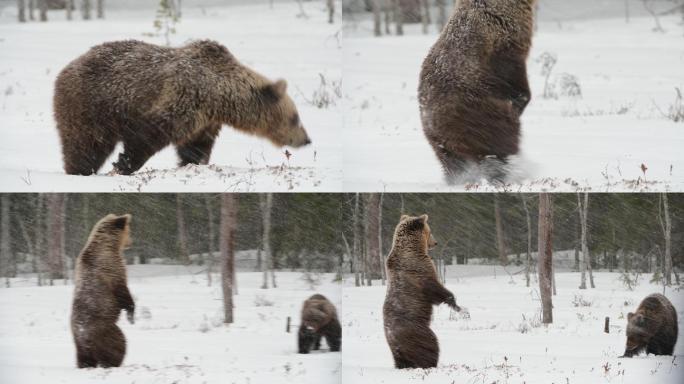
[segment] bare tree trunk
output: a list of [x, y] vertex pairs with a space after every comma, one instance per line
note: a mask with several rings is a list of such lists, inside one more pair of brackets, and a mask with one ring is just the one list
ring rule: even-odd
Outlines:
[[26, 22], [26, 18], [25, 11], [26, 7], [25, 0], [19, 0], [17, 1], [18, 9], [18, 21], [21, 22]]
[[38, 5], [40, 17], [40, 22], [44, 22], [48, 21], [47, 14], [48, 7], [47, 0], [36, 0], [38, 1]]
[[176, 207], [177, 229], [179, 252], [179, 261], [186, 265], [190, 263], [189, 254], [187, 245], [187, 241], [185, 223], [182, 203], [183, 205], [181, 194], [176, 194]]
[[66, 242], [65, 238], [66, 230], [66, 218], [68, 194], [62, 194], [61, 210], [60, 221], [59, 225], [61, 229], [59, 233], [60, 233], [60, 258], [62, 261], [63, 275], [64, 285], [66, 285], [68, 281], [69, 277], [69, 272], [68, 257], [66, 253]]
[[[104, 0], [97, 0], [97, 18], [100, 19], [104, 19]], [[178, 13], [180, 14], [180, 5]], [[180, 4], [180, 0], [179, 0], [179, 2]]]
[[373, 14], [374, 26], [374, 36], [378, 37], [382, 35], [380, 5], [380, 1], [382, 0], [371, 0], [371, 6]]
[[525, 273], [526, 283], [526, 287], [530, 287], [530, 280], [531, 258], [532, 236], [531, 221], [529, 209], [527, 203], [525, 196], [521, 194], [521, 197], [526, 215], [527, 233], [527, 241], [526, 264]]
[[10, 288], [10, 262], [11, 258], [10, 227], [10, 195], [5, 193], [0, 195], [1, 212], [0, 213], [0, 262], [2, 266], [1, 270], [2, 276], [6, 277], [6, 287]]
[[498, 197], [497, 193], [494, 196], [494, 203], [496, 228], [497, 246], [498, 251], [499, 255], [500, 263], [504, 266], [508, 264], [507, 252], [504, 240], [503, 227]]
[[447, 22], [446, 0], [436, 0], [438, 10], [437, 24], [440, 32], [443, 30]]
[[659, 208], [659, 219], [665, 242], [665, 251], [663, 263], [664, 269], [664, 277], [665, 285], [671, 286], [672, 282], [671, 276], [672, 272], [671, 240], [671, 220], [669, 210], [668, 196], [665, 192], [660, 195]]
[[552, 307], [552, 259], [553, 213], [551, 200], [551, 196], [547, 193], [541, 193], [539, 197], [539, 215], [538, 238], [538, 264], [540, 292], [542, 303], [543, 324], [548, 324], [553, 322]]
[[380, 193], [379, 197], [377, 226], [378, 228], [377, 233], [378, 231], [378, 245], [379, 267], [381, 272], [382, 282], [382, 286], [386, 285], [386, 276], [384, 256], [383, 250], [382, 235], [382, 216], [383, 210], [382, 206], [383, 202], [383, 193]]
[[393, 0], [380, 0], [384, 3], [382, 9], [384, 14], [385, 30], [385, 34], [390, 36], [391, 32], [390, 25], [392, 21], [393, 5]]
[[429, 31], [429, 26], [431, 22], [430, 13], [430, 8], [428, 2], [428, 0], [420, 0], [421, 2], [420, 7], [421, 5], [421, 16], [422, 30], [423, 34], [427, 34]]
[[71, 21], [73, 18], [72, 14], [73, 12], [73, 0], [66, 0], [65, 9], [66, 7], [66, 14], [67, 20]]
[[89, 0], [82, 0], [82, 18], [85, 20], [90, 20], [91, 18], [91, 1]]
[[48, 195], [48, 220], [47, 238], [48, 240], [47, 249], [50, 285], [54, 285], [54, 280], [64, 278], [64, 263], [62, 250], [64, 214], [63, 210], [64, 206], [64, 194], [54, 193]]
[[34, 21], [35, 19], [34, 15], [35, 3], [36, 0], [29, 0], [28, 4], [29, 18], [30, 21]]
[[355, 286], [357, 287], [361, 286], [360, 275], [359, 240], [360, 236], [359, 231], [359, 193], [355, 193], [355, 201], [353, 217], [353, 258], [353, 263], [355, 279]]
[[393, 0], [393, 11], [396, 29], [396, 34], [400, 36], [404, 34], [403, 29], [404, 15], [399, 3], [400, 0]]
[[224, 193], [221, 197], [220, 223], [221, 227], [220, 232], [221, 274], [222, 283], [224, 314], [224, 323], [229, 324], [234, 322], [233, 305], [234, 261], [234, 231], [236, 226], [237, 202], [237, 198], [235, 194]]
[[327, 0], [328, 17], [328, 21], [331, 25], [332, 24], [334, 23], [334, 19], [335, 7], [334, 0]]
[[581, 237], [580, 244], [582, 251], [582, 257], [580, 261], [581, 283], [578, 289], [586, 289], [586, 272], [587, 268], [586, 265], [587, 257], [585, 248], [586, 244], [586, 221], [584, 209], [582, 205], [581, 197], [580, 193], [577, 193], [577, 200], [578, 212], [580, 219], [581, 233]]
[[262, 237], [263, 261], [263, 280], [261, 288], [264, 289], [269, 289], [268, 276], [268, 270], [273, 266], [270, 244], [271, 211], [272, 209], [272, 193], [268, 193], [264, 195], [263, 194], [261, 203], [262, 209], [263, 230]]
[[366, 230], [365, 234], [366, 254], [366, 258], [368, 266], [367, 283], [371, 285], [373, 279], [382, 279], [382, 257], [380, 253], [379, 244], [380, 233], [379, 218], [381, 214], [380, 203], [381, 201], [379, 193], [371, 193], [367, 195], [365, 207], [365, 212]]
[[34, 262], [35, 260], [34, 270], [37, 274], [38, 282], [38, 287], [43, 285], [44, 255], [43, 242], [45, 225], [43, 217], [43, 206], [44, 194], [38, 194], [37, 197], [35, 220], [35, 227], [36, 229], [34, 237], [35, 244], [34, 249], [35, 249]]
[[214, 235], [215, 231], [214, 226], [213, 210], [211, 204], [211, 197], [207, 196], [205, 198], [205, 204], [207, 212], [208, 232], [208, 256], [206, 260], [207, 278], [207, 285], [210, 286], [212, 285], [212, 276], [214, 260], [213, 248], [214, 244]]

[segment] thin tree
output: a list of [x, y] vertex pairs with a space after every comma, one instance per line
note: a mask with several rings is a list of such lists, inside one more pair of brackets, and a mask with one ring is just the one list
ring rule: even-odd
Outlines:
[[91, 18], [91, 1], [89, 0], [82, 0], [82, 18], [85, 20], [90, 20]]
[[48, 195], [48, 215], [47, 220], [48, 224], [47, 231], [47, 255], [49, 272], [48, 277], [50, 285], [54, 285], [54, 280], [64, 278], [63, 239], [64, 225], [64, 194], [55, 193]]
[[[273, 199], [272, 193], [268, 193], [262, 196], [261, 206], [262, 210], [263, 228], [262, 238], [263, 260], [262, 264], [263, 268], [263, 280], [261, 288], [264, 289], [269, 289], [268, 276], [268, 271], [273, 268], [273, 264], [270, 241], [271, 223], [271, 218]], [[275, 284], [275, 280], [273, 277], [273, 287], [276, 288]], [[275, 274], [272, 270], [271, 274]]]
[[73, 18], [72, 14], [73, 8], [73, 0], [66, 0], [65, 4], [67, 20], [72, 20]]
[[532, 238], [531, 218], [525, 195], [521, 193], [521, 198], [525, 212], [526, 216], [527, 232], [527, 241], [526, 264], [525, 273], [526, 283], [526, 287], [530, 287], [530, 278], [531, 260]]
[[48, 4], [48, 0], [36, 0], [38, 1], [38, 5], [40, 17], [40, 21], [43, 22], [47, 22], [48, 20], [47, 16]]
[[381, 13], [380, 0], [371, 0], [371, 7], [373, 15], [374, 27], [374, 36], [378, 37], [382, 35], [381, 20]]
[[6, 287], [10, 288], [10, 267], [11, 253], [10, 232], [9, 234], [10, 226], [10, 195], [5, 193], [0, 196], [1, 211], [0, 214], [0, 262], [2, 266], [1, 270], [2, 276], [6, 277]]
[[584, 196], [584, 200], [583, 202], [580, 193], [577, 194], [578, 208], [581, 231], [581, 241], [580, 239], [582, 254], [581, 265], [581, 283], [579, 289], [586, 289], [586, 275], [588, 271], [590, 279], [590, 287], [595, 288], [591, 264], [591, 257], [587, 243], [587, 222], [589, 199], [589, 195], [585, 191]]
[[430, 7], [428, 1], [429, 0], [420, 0], [421, 16], [422, 30], [423, 34], [427, 34], [429, 31], [429, 26], [431, 22], [430, 13]]
[[189, 264], [190, 260], [189, 257], [189, 253], [187, 243], [186, 229], [184, 217], [183, 203], [181, 194], [176, 194], [176, 208], [177, 230], [178, 243], [179, 259], [183, 264]]
[[553, 322], [552, 305], [552, 255], [553, 223], [553, 209], [551, 200], [551, 196], [547, 193], [541, 193], [539, 197], [539, 212], [538, 235], [538, 259], [539, 281], [540, 293], [542, 304], [542, 312], [543, 316], [542, 320], [544, 324], [549, 324]]
[[359, 231], [359, 193], [355, 193], [355, 199], [353, 215], [352, 223], [353, 227], [353, 252], [352, 256], [355, 279], [355, 286], [357, 287], [361, 286], [360, 276], [359, 243], [360, 238]]
[[381, 272], [382, 282], [382, 286], [386, 285], [386, 276], [384, 256], [383, 252], [382, 233], [382, 224], [383, 202], [383, 193], [380, 193], [379, 197], [378, 208], [377, 228], [378, 238], [378, 245], [379, 267]]
[[211, 198], [208, 194], [205, 198], [205, 205], [207, 213], [208, 231], [208, 254], [206, 260], [205, 260], [207, 272], [207, 285], [210, 286], [212, 285], [212, 276], [214, 260], [213, 248], [214, 244], [214, 231], [215, 233], [214, 224], [213, 211], [211, 202]]
[[19, 0], [17, 1], [18, 9], [18, 21], [21, 22], [26, 22], [26, 17], [25, 13], [26, 5], [25, 0]]
[[28, 4], [29, 20], [34, 21], [35, 19], [34, 15], [35, 5], [36, 0], [29, 0]]
[[440, 32], [444, 28], [447, 22], [447, 17], [446, 4], [447, 0], [436, 0], [437, 8], [438, 9], [437, 24]]
[[497, 248], [499, 256], [500, 263], [504, 266], [508, 264], [508, 260], [504, 238], [502, 218], [498, 196], [496, 193], [494, 196], [495, 223], [496, 228], [496, 232]]
[[328, 17], [328, 21], [331, 25], [332, 24], [334, 23], [334, 19], [335, 7], [334, 0], [327, 0]]
[[403, 29], [404, 17], [404, 13], [401, 8], [400, 4], [400, 0], [392, 0], [393, 2], [393, 12], [395, 23], [396, 30], [396, 34], [400, 36], [404, 34]]
[[34, 248], [35, 252], [34, 257], [34, 270], [37, 274], [38, 286], [43, 286], [44, 255], [43, 242], [45, 231], [44, 212], [43, 206], [44, 198], [44, 194], [38, 194], [35, 209], [35, 231], [34, 238], [35, 244]]
[[665, 193], [661, 193], [659, 201], [659, 220], [665, 243], [665, 250], [663, 263], [664, 271], [664, 284], [671, 287], [672, 281], [671, 277], [672, 271], [671, 241], [671, 230], [672, 228], [669, 210], [668, 195]]
[[[97, 10], [96, 11], [98, 20], [99, 19], [104, 19], [104, 0], [97, 0], [97, 4], [96, 6]], [[179, 0], [179, 4], [180, 2], [180, 0]], [[72, 1], [74, 0], [70, 0]]]
[[224, 323], [229, 324], [234, 322], [233, 305], [234, 265], [234, 232], [236, 227], [237, 213], [237, 198], [235, 194], [225, 193], [221, 195], [220, 222], [220, 239], [221, 273], [224, 313]]

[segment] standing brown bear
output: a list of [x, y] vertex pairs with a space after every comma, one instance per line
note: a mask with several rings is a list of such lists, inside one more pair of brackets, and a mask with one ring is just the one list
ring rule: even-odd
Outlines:
[[54, 113], [62, 144], [64, 167], [67, 174], [90, 175], [98, 171], [119, 142], [123, 142], [124, 149], [114, 164], [115, 172], [127, 175], [139, 170], [151, 156], [170, 144], [176, 145], [181, 167], [187, 164], [207, 164], [216, 138], [223, 124], [231, 125], [235, 129], [269, 139], [274, 145], [299, 147], [310, 143], [293, 102], [286, 92], [287, 83], [283, 80], [272, 82], [242, 64], [221, 44], [207, 40], [197, 41], [179, 48], [164, 47], [133, 40], [106, 43], [96, 46], [64, 68], [56, 80], [54, 98]]
[[383, 308], [384, 332], [397, 368], [428, 368], [437, 366], [439, 355], [438, 339], [429, 327], [433, 306], [445, 303], [459, 312], [461, 308], [457, 305], [454, 295], [439, 282], [434, 264], [427, 251], [436, 245], [427, 222], [429, 216], [411, 217], [403, 215], [394, 232], [393, 245], [386, 263], [388, 286]]
[[121, 365], [126, 351], [126, 340], [121, 330], [116, 324], [121, 310], [126, 310], [128, 321], [134, 323], [135, 304], [127, 286], [126, 269], [122, 253], [123, 249], [130, 245], [129, 230], [131, 215], [118, 216], [110, 214], [100, 220], [94, 227], [84, 248], [78, 256], [75, 273], [75, 290], [71, 316], [71, 328], [77, 352], [77, 364], [78, 368], [95, 367], [117, 367]]
[[494, 181], [502, 181], [505, 177], [503, 169], [508, 157], [519, 152], [520, 117], [531, 98], [527, 77], [526, 66], [533, 30], [533, 11], [537, 0], [460, 0], [447, 25], [423, 62], [419, 86], [419, 101], [424, 132], [443, 167], [447, 183], [455, 184], [469, 162], [482, 163], [487, 158], [494, 158], [494, 171], [486, 177]]
[[623, 357], [631, 357], [638, 354], [644, 350], [648, 353], [656, 355], [673, 355], [674, 347], [677, 341], [678, 333], [678, 323], [676, 310], [669, 300], [664, 296], [660, 294], [651, 294], [644, 299], [640, 304], [635, 313], [628, 313], [627, 337], [626, 348]]
[[326, 297], [320, 294], [314, 294], [304, 302], [301, 313], [301, 322], [298, 334], [298, 345], [299, 353], [304, 354], [310, 353], [310, 349], [319, 350], [322, 337], [325, 337], [327, 343], [331, 351], [336, 352], [341, 350], [341, 326], [338, 319], [335, 307]]

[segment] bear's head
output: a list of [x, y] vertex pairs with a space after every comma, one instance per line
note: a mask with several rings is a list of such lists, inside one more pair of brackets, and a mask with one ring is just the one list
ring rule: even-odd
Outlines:
[[634, 354], [637, 354], [647, 346], [654, 334], [658, 324], [654, 324], [654, 319], [651, 319], [643, 313], [637, 311], [637, 313], [628, 313], [628, 322], [626, 334], [627, 336], [627, 341], [626, 350]]
[[97, 223], [94, 231], [99, 241], [109, 240], [110, 241], [114, 241], [119, 250], [123, 250], [129, 248], [132, 243], [130, 235], [130, 223], [132, 216], [129, 214], [120, 215], [108, 214]]
[[250, 127], [256, 135], [269, 139], [275, 145], [280, 147], [285, 146], [290, 146], [296, 148], [310, 144], [311, 141], [301, 122], [297, 109], [294, 103], [287, 93], [287, 81], [281, 79], [267, 84], [260, 89], [260, 97], [261, 103], [264, 108], [254, 127]]
[[416, 217], [406, 215], [402, 215], [394, 233], [394, 242], [411, 243], [419, 245], [426, 251], [435, 247], [437, 243], [432, 234], [430, 227], [427, 222], [428, 218], [428, 214], [424, 214]]

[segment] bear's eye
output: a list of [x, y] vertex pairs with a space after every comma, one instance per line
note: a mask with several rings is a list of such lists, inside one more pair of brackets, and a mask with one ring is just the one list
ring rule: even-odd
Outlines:
[[291, 117], [290, 122], [292, 126], [296, 126], [299, 125], [299, 121], [300, 122], [298, 114], [295, 114], [295, 115]]

